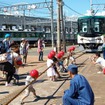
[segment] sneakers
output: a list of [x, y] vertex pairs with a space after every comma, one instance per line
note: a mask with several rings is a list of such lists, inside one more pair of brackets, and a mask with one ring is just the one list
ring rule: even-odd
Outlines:
[[13, 86], [10, 82], [9, 85], [6, 81], [5, 86]]
[[103, 72], [99, 71], [96, 73], [100, 74]]

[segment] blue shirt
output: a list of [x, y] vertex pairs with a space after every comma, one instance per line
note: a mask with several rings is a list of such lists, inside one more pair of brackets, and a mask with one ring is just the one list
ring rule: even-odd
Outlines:
[[93, 105], [94, 101], [94, 94], [88, 82], [84, 76], [78, 74], [74, 76], [75, 77], [71, 79], [70, 84], [70, 88], [69, 89], [65, 91], [66, 96], [70, 97], [74, 99], [77, 99], [81, 102], [86, 104], [87, 105]]
[[8, 51], [10, 48], [9, 49], [10, 43], [10, 41], [6, 40], [3, 41], [6, 51], [7, 53]]

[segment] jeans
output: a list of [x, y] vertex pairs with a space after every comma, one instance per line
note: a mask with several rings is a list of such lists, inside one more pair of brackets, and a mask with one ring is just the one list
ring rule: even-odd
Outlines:
[[18, 74], [14, 74], [14, 78], [16, 78], [16, 80], [19, 80], [19, 75]]
[[39, 61], [43, 61], [43, 51], [40, 51], [39, 54]]
[[63, 105], [94, 105], [94, 102], [91, 102], [91, 104], [86, 104], [79, 101], [79, 99], [72, 98], [65, 94], [64, 95], [62, 99], [63, 101]]
[[63, 98], [62, 96], [63, 104], [64, 105], [80, 105], [78, 100], [76, 99], [74, 99], [70, 97], [68, 95], [67, 96], [65, 92]]

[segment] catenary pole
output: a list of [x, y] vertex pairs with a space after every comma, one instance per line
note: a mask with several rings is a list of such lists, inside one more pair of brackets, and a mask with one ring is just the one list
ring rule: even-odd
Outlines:
[[66, 53], [66, 49], [65, 36], [65, 29], [64, 22], [63, 9], [63, 1], [61, 1], [60, 13], [61, 17], [61, 21], [62, 33], [62, 40], [63, 44], [62, 42], [63, 46], [63, 49]]
[[61, 49], [61, 32], [60, 27], [61, 29], [60, 18], [60, 12], [61, 0], [57, 0], [58, 5], [57, 12], [57, 51], [59, 52]]
[[51, 30], [52, 42], [52, 47], [54, 47], [54, 30], [53, 17], [53, 0], [51, 0]]

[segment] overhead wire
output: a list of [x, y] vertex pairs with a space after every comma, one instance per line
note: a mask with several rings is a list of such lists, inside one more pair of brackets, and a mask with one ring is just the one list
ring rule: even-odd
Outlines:
[[48, 3], [47, 5], [47, 0], [45, 0], [47, 7], [49, 10], [50, 11], [52, 10], [50, 9]]
[[[51, 13], [47, 13], [39, 11], [34, 11], [42, 14], [49, 14]], [[0, 2], [2, 4], [6, 4], [2, 6], [7, 6], [11, 5], [6, 3]], [[49, 1], [45, 0], [47, 7], [48, 5], [47, 6], [47, 2]], [[50, 9], [48, 7], [46, 8]]]
[[72, 11], [80, 15], [84, 15], [80, 13], [70, 7], [64, 3], [64, 7], [65, 6], [71, 10]]
[[[94, 14], [95, 16], [99, 11], [101, 9], [99, 9], [101, 5], [97, 5], [99, 4], [99, 1], [97, 0], [95, 0], [97, 3], [96, 7], [97, 6], [95, 9], [96, 10]], [[94, 5], [94, 4], [93, 3], [93, 5]]]

